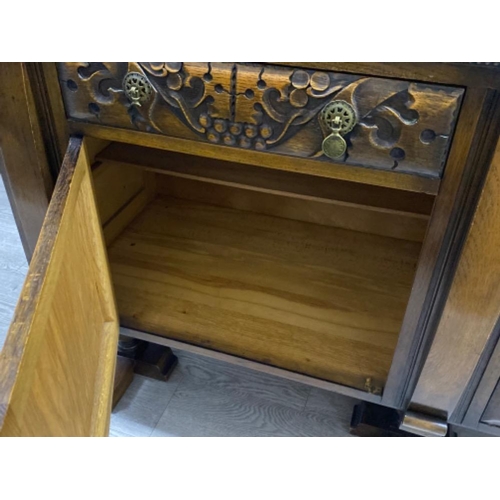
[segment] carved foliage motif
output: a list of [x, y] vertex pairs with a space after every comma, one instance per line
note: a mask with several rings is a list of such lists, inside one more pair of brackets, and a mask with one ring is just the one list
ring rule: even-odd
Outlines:
[[[163, 63], [60, 63], [59, 70], [68, 115], [75, 119], [185, 138], [206, 140], [213, 143], [306, 157], [329, 161], [322, 153], [321, 142], [330, 132], [321, 122], [319, 115], [324, 106], [333, 100], [341, 99], [353, 104], [359, 121], [351, 133], [346, 136], [348, 147], [344, 162], [359, 165], [437, 176], [441, 173], [462, 93], [462, 89], [457, 89], [338, 73], [241, 63]], [[142, 73], [153, 87], [153, 96], [143, 107], [134, 106], [123, 92], [122, 83], [126, 73], [135, 71]]]

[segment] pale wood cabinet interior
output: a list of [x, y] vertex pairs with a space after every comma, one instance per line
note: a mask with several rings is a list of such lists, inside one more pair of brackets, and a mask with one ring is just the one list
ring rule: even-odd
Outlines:
[[[117, 143], [94, 142], [95, 156], [93, 171], [98, 209], [101, 215], [121, 325], [345, 386], [380, 397], [386, 383], [411, 290], [420, 250], [433, 202], [431, 195], [299, 175], [299, 183], [294, 176], [278, 172], [279, 186], [269, 176], [262, 178], [259, 167], [238, 164], [238, 176], [228, 179], [232, 164], [228, 162], [165, 152], [158, 155], [148, 150]], [[308, 183], [320, 184], [329, 183], [321, 195], [306, 194]]]

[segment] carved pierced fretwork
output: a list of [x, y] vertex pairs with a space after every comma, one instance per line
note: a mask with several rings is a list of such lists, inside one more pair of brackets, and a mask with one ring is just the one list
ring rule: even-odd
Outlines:
[[[345, 158], [337, 160], [345, 163], [436, 177], [441, 175], [463, 90], [454, 88], [338, 73], [241, 63], [60, 63], [59, 72], [68, 116], [73, 119], [190, 139], [204, 140], [212, 143], [330, 161], [322, 152], [321, 143], [331, 131], [325, 130], [319, 117], [321, 110], [333, 100], [345, 100], [355, 108], [359, 122], [345, 138], [348, 146]], [[130, 72], [142, 73], [153, 88], [153, 96], [140, 107], [132, 104], [122, 89], [124, 76]]]

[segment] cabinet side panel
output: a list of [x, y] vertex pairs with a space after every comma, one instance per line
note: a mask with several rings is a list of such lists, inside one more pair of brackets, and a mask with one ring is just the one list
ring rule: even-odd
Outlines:
[[482, 353], [493, 331], [500, 313], [500, 140], [497, 145], [490, 169], [466, 240], [450, 293], [441, 318], [434, 340], [412, 399], [412, 404], [431, 409], [448, 417], [452, 414], [469, 383]]

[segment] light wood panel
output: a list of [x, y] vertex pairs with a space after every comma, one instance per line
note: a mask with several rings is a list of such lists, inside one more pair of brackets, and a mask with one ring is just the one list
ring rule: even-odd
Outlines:
[[123, 168], [128, 165], [137, 166], [156, 171], [191, 179], [242, 187], [247, 189], [280, 191], [291, 195], [299, 195], [352, 203], [424, 215], [430, 215], [435, 197], [428, 194], [394, 189], [366, 184], [273, 169], [218, 159], [155, 149], [129, 144], [113, 142], [97, 154], [96, 158], [104, 163], [115, 162]]
[[94, 199], [91, 176], [85, 151], [81, 146], [81, 140], [73, 138], [70, 142], [42, 230], [0, 359], [0, 436], [107, 436], [110, 415], [118, 331], [116, 311], [103, 239]]
[[500, 143], [499, 140], [492, 162], [462, 253], [450, 293], [439, 324], [434, 340], [412, 399], [412, 404], [432, 409], [449, 417], [455, 409], [473, 374], [485, 346], [492, 334], [500, 313]]
[[131, 166], [122, 166], [121, 168], [115, 165], [97, 163], [92, 166], [92, 173], [94, 181], [96, 200], [99, 212], [101, 223], [104, 225], [126, 204], [144, 188], [144, 173], [141, 169]]
[[136, 166], [97, 161], [92, 167], [92, 173], [94, 180], [94, 188], [97, 205], [106, 243], [108, 246], [124, 229], [147, 205], [154, 198], [156, 182], [156, 175]]
[[410, 291], [420, 247], [417, 243], [268, 216], [163, 196], [159, 196], [125, 230], [109, 248], [112, 274], [122, 325], [143, 330], [346, 385], [364, 389], [367, 377], [375, 387], [382, 387], [387, 376]]
[[422, 242], [427, 228], [428, 216], [334, 200], [323, 199], [316, 197], [300, 195], [291, 196], [286, 193], [272, 190], [256, 191], [229, 185], [211, 184], [201, 181], [158, 174], [156, 184], [158, 192], [169, 196], [247, 211], [329, 226], [336, 227], [414, 241]]

